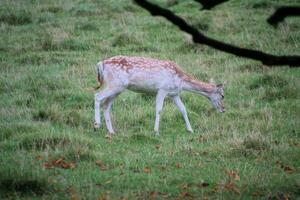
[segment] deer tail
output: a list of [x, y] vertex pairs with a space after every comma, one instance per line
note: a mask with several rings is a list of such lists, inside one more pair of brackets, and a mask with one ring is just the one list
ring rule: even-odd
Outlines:
[[104, 66], [102, 62], [99, 62], [99, 64], [98, 62], [96, 66], [97, 70], [97, 75], [98, 85], [94, 87], [95, 90], [99, 89], [103, 84], [104, 83], [103, 70]]

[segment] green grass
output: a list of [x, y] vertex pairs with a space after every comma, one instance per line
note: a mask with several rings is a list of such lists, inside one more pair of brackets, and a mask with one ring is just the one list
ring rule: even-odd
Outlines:
[[[107, 199], [148, 199], [156, 197], [160, 199], [190, 198], [201, 199], [274, 199], [282, 197], [299, 198], [300, 142], [299, 96], [300, 92], [300, 71], [286, 66], [269, 68], [256, 61], [240, 58], [214, 50], [206, 46], [192, 44], [190, 38], [162, 18], [153, 17], [130, 1], [120, 0], [114, 1], [98, 0], [34, 1], [4, 0], [0, 2], [0, 193], [0, 199], [95, 199], [103, 197]], [[173, 60], [189, 73], [201, 80], [207, 81], [211, 78], [225, 85], [225, 104], [227, 112], [223, 115], [216, 112], [205, 98], [188, 93], [182, 95], [194, 131], [191, 135], [186, 132], [182, 117], [171, 101], [167, 100], [162, 113], [160, 135], [154, 137], [155, 97], [128, 92], [121, 94], [112, 106], [112, 121], [118, 134], [111, 139], [104, 138], [107, 132], [104, 125], [97, 132], [93, 131], [94, 95], [89, 89], [96, 85], [96, 63], [102, 59], [119, 54], [152, 57]], [[170, 9], [209, 36], [239, 46], [252, 48], [279, 55], [300, 54], [300, 24], [297, 18], [288, 18], [275, 30], [265, 21], [277, 6], [283, 5], [279, 1], [263, 0], [242, 1], [232, 0], [209, 11], [199, 11], [200, 5], [191, 0], [186, 1], [180, 0], [178, 4], [171, 4], [161, 0], [156, 0], [159, 4]], [[64, 169], [58, 166], [48, 169], [45, 165], [61, 158], [67, 163], [75, 163], [75, 169]], [[287, 0], [285, 5], [296, 5], [298, 0]], [[237, 176], [230, 174], [231, 169]]]

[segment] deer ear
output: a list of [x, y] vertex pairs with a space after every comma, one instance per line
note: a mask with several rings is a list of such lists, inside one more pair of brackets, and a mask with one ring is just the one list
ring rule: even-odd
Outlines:
[[224, 88], [223, 84], [217, 84], [217, 86], [216, 87], [218, 92], [222, 93]]
[[217, 86], [216, 87], [224, 89], [222, 88], [224, 87], [223, 84], [217, 84]]

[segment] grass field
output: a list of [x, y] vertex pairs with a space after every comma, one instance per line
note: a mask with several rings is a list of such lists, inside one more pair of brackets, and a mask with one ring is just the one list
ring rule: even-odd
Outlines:
[[[163, 199], [271, 199], [300, 199], [300, 71], [286, 66], [269, 68], [255, 61], [241, 58], [217, 51], [206, 46], [192, 44], [190, 38], [162, 18], [153, 17], [130, 1], [122, 0], [42, 0], [1, 0], [0, 7], [0, 199]], [[112, 121], [118, 134], [111, 139], [105, 137], [107, 132], [104, 125], [97, 132], [93, 131], [94, 113], [94, 93], [89, 89], [97, 85], [95, 65], [99, 60], [115, 55], [134, 55], [173, 60], [187, 72], [203, 81], [213, 78], [216, 82], [225, 84], [225, 114], [218, 113], [205, 98], [189, 93], [182, 94], [194, 132], [188, 135], [181, 115], [170, 100], [166, 100], [161, 119], [160, 136], [154, 136], [155, 97], [126, 91], [118, 97], [112, 108]], [[259, 0], [244, 1], [232, 0], [209, 11], [199, 11], [200, 5], [191, 0], [180, 0], [178, 5], [168, 5], [164, 0], [155, 0], [162, 6], [167, 7], [209, 36], [239, 46], [252, 48], [279, 55], [300, 54], [300, 18], [289, 18], [276, 29], [269, 26], [265, 21], [283, 1]], [[297, 5], [298, 0], [285, 0], [285, 5]]]

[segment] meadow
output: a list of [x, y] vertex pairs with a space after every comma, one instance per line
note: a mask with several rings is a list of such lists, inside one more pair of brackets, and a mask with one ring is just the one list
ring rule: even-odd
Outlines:
[[[242, 58], [218, 51], [206, 46], [193, 44], [189, 36], [162, 18], [155, 17], [128, 0], [1, 0], [0, 7], [0, 199], [184, 199], [298, 199], [300, 195], [300, 70], [286, 66], [268, 67], [256, 61]], [[188, 135], [181, 114], [168, 98], [165, 104], [161, 118], [160, 136], [154, 136], [155, 96], [130, 92], [122, 93], [113, 104], [111, 115], [116, 134], [111, 138], [106, 137], [107, 132], [104, 123], [99, 130], [94, 131], [94, 92], [92, 88], [96, 85], [96, 62], [115, 55], [132, 55], [172, 60], [197, 79], [208, 82], [210, 78], [225, 85], [225, 114], [218, 113], [204, 97], [189, 93], [182, 93], [182, 99], [186, 106], [194, 133]], [[206, 35], [238, 46], [256, 49], [278, 55], [300, 55], [300, 18], [288, 18], [275, 29], [265, 21], [279, 5], [297, 5], [297, 0], [274, 1], [270, 0], [229, 1], [210, 10], [200, 10], [201, 5], [191, 0], [179, 0], [177, 5], [161, 0], [154, 2], [173, 11]]]

